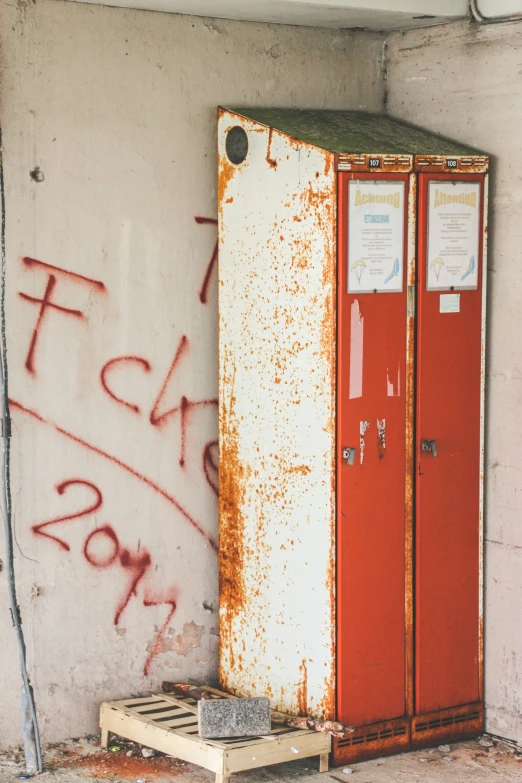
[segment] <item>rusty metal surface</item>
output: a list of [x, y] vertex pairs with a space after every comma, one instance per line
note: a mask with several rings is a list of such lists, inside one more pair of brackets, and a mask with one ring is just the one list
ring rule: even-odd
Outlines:
[[444, 742], [451, 742], [475, 737], [484, 731], [484, 705], [480, 702], [459, 707], [413, 716], [411, 723], [411, 748], [426, 748]]
[[356, 728], [350, 737], [346, 739], [332, 738], [332, 766], [339, 766], [403, 752], [410, 747], [410, 721], [408, 717], [395, 720], [385, 721]]
[[407, 256], [407, 304], [405, 393], [406, 415], [405, 498], [405, 602], [406, 636], [405, 654], [406, 684], [405, 702], [407, 715], [413, 715], [414, 693], [414, 582], [413, 563], [414, 541], [414, 471], [415, 467], [414, 442], [415, 374], [415, 330], [416, 308], [416, 231], [417, 209], [417, 177], [412, 173], [409, 178]]
[[[418, 171], [433, 173], [433, 172], [444, 173], [483, 173], [488, 171], [489, 165], [489, 157], [482, 155], [454, 156], [449, 154], [444, 156], [438, 155], [418, 155], [414, 156], [414, 168]], [[447, 165], [448, 161], [456, 162], [456, 165]]]
[[[380, 153], [340, 154], [337, 156], [337, 170], [342, 171], [381, 172], [401, 172], [406, 173], [412, 170], [413, 166], [413, 156], [405, 154], [403, 155], [393, 155]], [[372, 165], [370, 160], [379, 161], [379, 166]]]
[[481, 382], [480, 405], [480, 473], [479, 496], [479, 645], [478, 649], [479, 661], [479, 698], [484, 699], [484, 527], [485, 523], [484, 516], [484, 478], [485, 450], [485, 393], [486, 371], [486, 319], [488, 278], [487, 273], [488, 227], [488, 198], [489, 174], [484, 177], [483, 204], [483, 259], [482, 282], [482, 309], [481, 332]]
[[454, 742], [475, 737], [484, 730], [484, 707], [482, 703], [475, 703], [450, 709], [437, 711], [432, 713], [377, 723], [359, 727], [346, 739], [332, 738], [332, 766], [339, 766], [403, 752], [412, 749], [427, 748], [447, 742]]
[[[219, 353], [220, 521], [220, 681], [223, 688], [242, 696], [268, 695], [273, 708], [290, 714], [334, 718], [335, 648], [334, 550], [335, 368], [335, 251], [336, 213], [334, 155], [222, 109], [219, 120]], [[236, 166], [227, 159], [225, 143], [228, 130], [238, 124], [247, 132], [249, 148], [245, 161]]]

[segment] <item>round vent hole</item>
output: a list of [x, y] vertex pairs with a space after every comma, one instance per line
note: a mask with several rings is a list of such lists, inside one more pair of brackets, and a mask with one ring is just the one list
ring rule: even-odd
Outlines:
[[248, 152], [248, 138], [246, 133], [242, 127], [238, 126], [234, 126], [228, 131], [226, 139], [226, 154], [231, 163], [238, 165], [244, 161]]

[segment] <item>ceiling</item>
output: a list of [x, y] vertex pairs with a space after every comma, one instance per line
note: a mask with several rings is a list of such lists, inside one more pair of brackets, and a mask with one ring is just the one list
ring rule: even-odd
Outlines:
[[468, 16], [468, 0], [74, 0], [97, 4], [218, 18], [297, 25], [339, 28], [351, 28], [356, 27], [379, 31], [413, 28], [454, 21]]

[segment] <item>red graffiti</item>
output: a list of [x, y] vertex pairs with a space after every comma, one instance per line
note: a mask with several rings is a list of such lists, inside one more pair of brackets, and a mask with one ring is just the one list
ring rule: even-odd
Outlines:
[[189, 514], [181, 505], [174, 496], [170, 494], [151, 479], [138, 472], [133, 468], [116, 457], [102, 450], [70, 432], [60, 427], [52, 421], [44, 418], [36, 412], [22, 405], [16, 401], [10, 398], [9, 403], [10, 407], [17, 409], [41, 422], [49, 425], [62, 435], [80, 445], [117, 465], [147, 485], [173, 505], [176, 509], [186, 520], [193, 527], [205, 538], [213, 549], [217, 552], [217, 543]]
[[186, 396], [182, 396], [178, 405], [167, 410], [160, 414], [158, 411], [162, 400], [171, 381], [175, 370], [183, 355], [188, 349], [188, 339], [184, 334], [181, 338], [173, 360], [161, 389], [154, 403], [149, 417], [150, 423], [154, 426], [162, 426], [173, 415], [179, 413], [180, 417], [181, 441], [179, 463], [181, 467], [184, 467], [185, 461], [187, 430], [189, 412], [194, 408], [202, 406], [217, 405], [218, 399], [210, 399], [195, 401], [188, 400]]
[[[164, 649], [163, 640], [177, 607], [177, 588], [173, 586], [160, 592], [150, 590], [155, 570], [152, 556], [146, 548], [131, 550], [122, 545], [115, 529], [105, 522], [87, 532], [81, 550], [85, 562], [92, 568], [101, 571], [108, 569], [125, 573], [123, 589], [115, 599], [113, 622], [117, 626], [133, 597], [141, 601], [145, 608], [166, 606], [166, 617], [149, 646], [143, 672], [148, 676], [153, 659]], [[101, 293], [107, 290], [104, 282], [25, 256], [21, 262], [30, 269], [44, 271], [45, 289], [40, 297], [18, 290], [18, 296], [25, 301], [37, 306], [35, 322], [25, 360], [25, 368], [30, 375], [35, 376], [42, 328], [49, 313], [54, 311], [78, 320], [87, 320], [88, 310], [81, 303], [78, 309], [66, 306], [63, 297], [66, 280], [88, 285]], [[198, 407], [217, 406], [217, 399], [191, 400], [181, 389], [175, 397], [174, 381], [178, 382], [181, 361], [190, 351], [188, 336], [182, 335], [169, 368], [148, 416], [151, 425], [161, 429], [179, 414], [180, 440], [179, 466], [185, 467], [188, 434], [193, 423], [192, 412]], [[217, 553], [217, 543], [189, 513], [172, 493], [127, 463], [18, 402], [9, 400], [11, 407], [52, 428], [62, 436], [120, 468], [166, 500], [209, 544]], [[138, 404], [130, 384], [124, 384], [118, 368], [138, 367], [141, 372], [152, 373], [152, 365], [147, 359], [136, 355], [123, 355], [108, 360], [99, 371], [101, 387], [112, 400], [138, 415], [147, 414]], [[67, 494], [70, 487], [84, 485], [93, 496], [90, 502], [88, 497], [83, 508], [32, 526], [33, 534], [53, 541], [61, 550], [71, 551], [71, 545], [52, 526], [87, 517], [102, 507], [103, 501], [102, 493], [94, 483], [74, 477], [55, 486], [59, 496]], [[204, 444], [201, 467], [209, 488], [218, 495], [218, 450], [216, 440]], [[206, 304], [218, 259], [218, 244], [216, 240], [198, 293], [201, 304]], [[197, 225], [217, 225], [217, 219], [195, 216]]]
[[127, 549], [121, 547], [117, 534], [111, 526], [106, 524], [92, 531], [87, 537], [84, 543], [83, 553], [86, 560], [93, 568], [104, 569], [108, 568], [118, 561], [120, 566], [129, 574], [129, 585], [122, 597], [118, 602], [113, 621], [115, 626], [119, 624], [122, 614], [133, 596], [137, 596], [137, 589], [139, 584], [152, 564], [150, 553], [145, 548], [142, 552], [132, 553]]
[[130, 585], [126, 594], [117, 609], [114, 619], [114, 624], [118, 625], [123, 612], [133, 595], [137, 595], [137, 589], [138, 585], [145, 575], [152, 563], [151, 557], [147, 549], [135, 555], [131, 554], [129, 550], [125, 549], [120, 552], [120, 565], [130, 573]]
[[171, 594], [161, 598], [154, 598], [146, 596], [143, 601], [144, 606], [149, 607], [165, 605], [170, 606], [166, 619], [158, 632], [145, 662], [143, 672], [145, 676], [148, 676], [153, 659], [161, 652], [162, 645], [162, 641], [167, 631], [170, 622], [177, 608], [177, 598], [175, 590], [170, 590]]
[[49, 275], [47, 284], [44, 295], [42, 299], [30, 296], [20, 291], [19, 296], [25, 300], [34, 303], [42, 304], [41, 305], [35, 326], [32, 335], [25, 363], [25, 366], [29, 373], [35, 374], [33, 361], [40, 329], [47, 308], [51, 308], [69, 315], [82, 319], [84, 318], [84, 314], [80, 311], [63, 307], [51, 301], [51, 296], [56, 284], [56, 279], [54, 275]]
[[[105, 525], [97, 528], [88, 535], [85, 541], [83, 550], [84, 556], [87, 561], [92, 567], [99, 568], [107, 568], [115, 562], [118, 556], [119, 550], [119, 543], [117, 535], [109, 525]], [[93, 541], [101, 539], [102, 538], [109, 542], [110, 550], [106, 553], [102, 552], [101, 554], [96, 550], [93, 551], [92, 545]]]
[[[208, 264], [199, 294], [200, 303], [206, 304], [208, 300], [208, 290], [212, 273], [216, 264], [218, 257], [218, 240], [216, 240], [209, 263]], [[195, 218], [196, 223], [201, 224], [217, 225], [218, 223], [217, 219], [197, 216]]]
[[75, 513], [55, 518], [46, 522], [35, 525], [32, 528], [33, 534], [48, 538], [56, 542], [60, 547], [66, 551], [70, 551], [70, 545], [62, 539], [43, 531], [50, 526], [74, 519], [80, 518], [92, 513], [102, 506], [102, 495], [98, 488], [90, 482], [80, 479], [71, 479], [57, 485], [56, 489], [59, 495], [63, 495], [70, 486], [75, 485], [79, 485], [86, 486], [95, 493], [96, 499], [91, 505]]
[[[152, 565], [152, 557], [147, 549], [133, 553], [128, 549], [122, 547], [115, 531], [109, 524], [105, 524], [90, 531], [83, 544], [83, 556], [91, 567], [102, 570], [109, 568], [118, 563], [129, 575], [129, 583], [123, 595], [117, 604], [113, 621], [114, 625], [118, 625], [122, 615], [132, 597], [138, 595], [138, 587]], [[97, 499], [92, 505], [76, 513], [62, 516], [53, 520], [32, 526], [33, 533], [53, 540], [60, 548], [70, 551], [70, 545], [57, 537], [41, 531], [49, 525], [85, 516], [97, 510], [103, 504], [103, 497], [99, 488], [91, 482], [83, 479], [69, 479], [56, 486], [57, 491], [61, 496], [70, 485], [83, 485], [94, 491]], [[157, 634], [144, 666], [144, 674], [148, 673], [152, 660], [161, 650], [161, 640], [176, 609], [176, 603], [173, 597], [178, 588], [171, 587], [166, 596], [152, 599], [147, 591], [144, 595], [142, 604], [146, 607], [168, 604], [170, 608], [167, 619]]]
[[75, 272], [29, 257], [23, 257], [22, 260], [24, 264], [30, 267], [36, 266], [51, 269], [67, 277], [78, 280], [81, 280], [94, 286], [102, 291], [106, 290], [105, 284], [101, 281], [90, 278]]
[[140, 365], [145, 372], [149, 373], [151, 370], [151, 365], [146, 359], [135, 356], [122, 356], [109, 360], [103, 367], [100, 373], [100, 379], [102, 387], [111, 398], [117, 402], [127, 407], [138, 414], [141, 412], [138, 405], [125, 400], [114, 393], [108, 385], [106, 376], [109, 369], [110, 369], [116, 365], [124, 363], [134, 363]]
[[181, 410], [184, 406], [183, 401], [187, 399], [183, 396], [180, 405], [170, 409], [160, 415], [158, 414], [158, 410], [160, 403], [164, 396], [169, 383], [176, 367], [183, 355], [188, 350], [188, 339], [184, 334], [181, 338], [173, 360], [163, 384], [150, 412], [150, 421], [153, 426], [162, 425], [169, 416]]
[[[35, 375], [34, 362], [36, 348], [41, 328], [46, 311], [50, 309], [61, 312], [69, 316], [81, 319], [85, 317], [82, 311], [68, 308], [58, 304], [52, 300], [52, 295], [58, 280], [54, 274], [49, 273], [43, 298], [34, 297], [22, 292], [17, 292], [21, 298], [34, 304], [39, 304], [40, 306], [35, 326], [31, 338], [25, 362], [25, 367], [30, 374]], [[53, 270], [68, 277], [93, 285], [103, 290], [106, 288], [103, 283], [55, 266], [25, 256], [21, 261], [28, 266], [39, 266]]]
[[217, 496], [219, 494], [218, 487], [218, 441], [212, 441], [207, 443], [203, 452], [203, 469], [208, 483]]

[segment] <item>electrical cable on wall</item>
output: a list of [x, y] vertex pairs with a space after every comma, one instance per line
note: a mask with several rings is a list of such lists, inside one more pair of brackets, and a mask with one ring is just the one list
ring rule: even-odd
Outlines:
[[8, 386], [5, 317], [5, 277], [6, 267], [5, 244], [5, 198], [3, 172], [3, 154], [2, 139], [0, 130], [0, 188], [1, 210], [0, 221], [1, 284], [0, 303], [1, 354], [0, 361], [0, 379], [2, 442], [2, 511], [4, 519], [8, 591], [11, 615], [17, 637], [23, 686], [22, 695], [22, 724], [26, 765], [27, 771], [32, 774], [43, 771], [40, 740], [33, 692], [27, 672], [25, 642], [21, 625], [21, 617], [17, 602], [14, 563], [11, 496], [10, 485], [10, 420], [8, 398]]
[[473, 17], [476, 21], [482, 24], [496, 24], [505, 22], [518, 21], [522, 21], [522, 14], [509, 15], [496, 17], [491, 17], [483, 16], [478, 7], [478, 0], [470, 0], [470, 10]]

